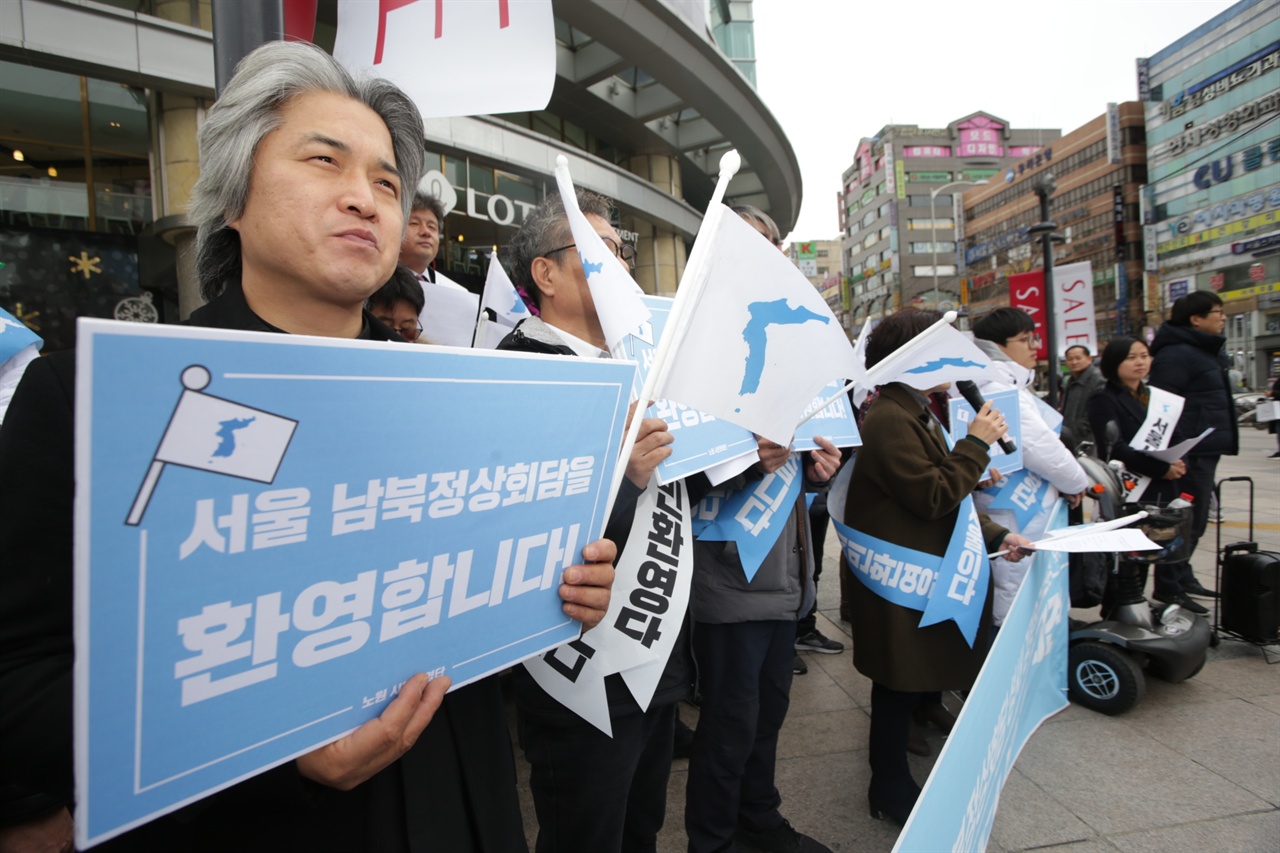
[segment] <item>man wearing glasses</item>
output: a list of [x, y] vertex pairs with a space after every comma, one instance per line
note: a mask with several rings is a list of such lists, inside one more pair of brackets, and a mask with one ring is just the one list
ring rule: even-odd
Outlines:
[[[1019, 392], [1020, 441], [1025, 470], [1046, 482], [1036, 514], [1026, 525], [1019, 525], [1014, 511], [991, 508], [995, 487], [975, 494], [976, 508], [1011, 531], [1035, 540], [1044, 532], [1051, 511], [1059, 495], [1066, 497], [1071, 508], [1078, 507], [1088, 484], [1087, 475], [1042, 414], [1041, 404], [1029, 388], [1034, 378], [1041, 343], [1030, 315], [1018, 308], [1002, 307], [987, 314], [974, 323], [973, 332], [977, 346], [992, 359], [995, 378], [979, 382], [980, 392], [989, 399], [993, 393], [1015, 389]], [[993, 624], [1000, 626], [1029, 568], [1030, 561], [1010, 562], [1001, 557], [991, 561], [994, 586]]]
[[[592, 851], [653, 850], [666, 814], [666, 793], [672, 753], [677, 701], [691, 696], [692, 670], [685, 642], [678, 640], [648, 708], [642, 711], [617, 673], [604, 679], [613, 737], [608, 737], [543, 691], [524, 668], [517, 668], [514, 679], [522, 745], [531, 766], [530, 786], [538, 821], [537, 851]], [[540, 317], [527, 317], [499, 344], [499, 349], [593, 358], [610, 356], [561, 198], [552, 194], [525, 217], [524, 223], [509, 245], [511, 281], [540, 308]], [[637, 501], [659, 463], [670, 455], [672, 437], [664, 419], [646, 418], [642, 425], [606, 530], [622, 551], [630, 534]], [[634, 269], [634, 253], [609, 223], [612, 205], [608, 198], [579, 189], [576, 200], [587, 221], [628, 270]], [[644, 537], [638, 537], [637, 547], [645, 548]], [[675, 623], [668, 630], [685, 630]]]
[[368, 299], [367, 308], [374, 317], [409, 342], [419, 342], [423, 329], [419, 316], [424, 309], [425, 300], [423, 288], [415, 274], [409, 268], [398, 264], [390, 280]]
[[[1214, 429], [1184, 457], [1188, 471], [1179, 483], [1183, 491], [1193, 496], [1192, 551], [1206, 529], [1217, 465], [1221, 455], [1236, 455], [1238, 451], [1238, 427], [1228, 374], [1228, 360], [1224, 351], [1226, 318], [1222, 299], [1210, 291], [1195, 291], [1175, 300], [1168, 320], [1158, 330], [1151, 344], [1152, 362], [1149, 378], [1150, 385], [1182, 396], [1186, 402], [1170, 441], [1170, 446], [1201, 434], [1208, 426]], [[1216, 597], [1218, 593], [1206, 589], [1195, 576], [1189, 563], [1179, 564], [1179, 575], [1183, 596]]]

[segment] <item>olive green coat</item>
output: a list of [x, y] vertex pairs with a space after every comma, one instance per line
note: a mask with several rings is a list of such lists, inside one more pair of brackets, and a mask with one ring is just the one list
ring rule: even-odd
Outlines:
[[[870, 408], [861, 430], [863, 445], [857, 452], [846, 504], [845, 525], [886, 541], [935, 555], [945, 554], [962, 502], [988, 470], [989, 456], [978, 442], [962, 439], [949, 451], [939, 429], [931, 430], [934, 417], [910, 390], [896, 383], [884, 387]], [[971, 685], [983, 661], [989, 641], [991, 586], [987, 589], [982, 622], [971, 649], [953, 621], [919, 627], [922, 613], [888, 602], [858, 581], [852, 588], [854, 664], [858, 671], [880, 684], [896, 690], [919, 692], [966, 689]], [[1008, 532], [979, 513], [984, 540], [990, 545], [1001, 543]]]

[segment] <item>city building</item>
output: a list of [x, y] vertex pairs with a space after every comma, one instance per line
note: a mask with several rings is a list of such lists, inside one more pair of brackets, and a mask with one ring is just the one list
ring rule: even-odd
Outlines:
[[1050, 199], [1050, 218], [1062, 240], [1054, 245], [1054, 266], [1085, 261], [1092, 263], [1093, 301], [1099, 338], [1105, 340], [1117, 334], [1140, 332], [1147, 321], [1140, 294], [1142, 238], [1139, 210], [1140, 190], [1147, 180], [1145, 129], [1142, 105], [1136, 102], [1109, 105], [1107, 112], [1065, 135], [1032, 157], [1006, 170], [987, 185], [970, 189], [963, 194], [964, 263], [970, 316], [980, 316], [996, 307], [1010, 305], [1009, 276], [1043, 267], [1042, 240], [1028, 235], [1028, 228], [1042, 220], [1040, 202], [1034, 188], [1041, 175], [1052, 174], [1057, 185]]
[[873, 137], [860, 139], [850, 168], [843, 175], [838, 207], [844, 247], [843, 260], [850, 284], [849, 328], [859, 327], [867, 318], [875, 319], [908, 305], [946, 310], [963, 308], [957, 242], [964, 235], [957, 229], [958, 190], [995, 179], [1009, 169], [1031, 161], [1061, 136], [1059, 129], [1012, 129], [1006, 120], [978, 111], [939, 128], [922, 128], [915, 125], [887, 125]]
[[[210, 0], [0, 0], [0, 304], [40, 332], [49, 351], [73, 345], [75, 316], [91, 316], [174, 322], [196, 306], [186, 203], [199, 170], [196, 134], [202, 115], [213, 101], [215, 80]], [[566, 155], [576, 184], [616, 199], [619, 232], [638, 249], [637, 280], [647, 292], [673, 294], [715, 182], [720, 156], [733, 145], [745, 163], [729, 187], [725, 202], [753, 204], [767, 211], [786, 233], [796, 221], [802, 196], [799, 164], [787, 136], [755, 90], [751, 0], [701, 2], [554, 0], [558, 74], [550, 104], [539, 112], [426, 120], [426, 167], [456, 195], [438, 264], [451, 277], [478, 288], [492, 246], [501, 246], [520, 225], [525, 211], [554, 189], [555, 156]], [[336, 32], [336, 0], [319, 0], [314, 40], [331, 50]], [[447, 84], [451, 69], [433, 69], [424, 59], [424, 70]]]
[[1268, 378], [1280, 376], [1280, 36], [1280, 6], [1272, 0], [1242, 0], [1149, 58], [1137, 60], [1140, 97], [1145, 103], [1149, 183], [1143, 198], [1147, 306], [1155, 323], [1175, 298], [1191, 290], [1215, 290], [1224, 300], [1228, 317], [1226, 346], [1234, 365], [1254, 387], [1265, 387]]
[[829, 240], [803, 241], [792, 242], [788, 249], [788, 255], [801, 272], [822, 294], [836, 316], [846, 326], [844, 315], [850, 310], [848, 289], [842, 267], [842, 240]]

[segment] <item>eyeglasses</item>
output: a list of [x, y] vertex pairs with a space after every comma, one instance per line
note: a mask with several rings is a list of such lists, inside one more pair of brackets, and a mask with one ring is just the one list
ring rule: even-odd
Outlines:
[[378, 316], [376, 318], [385, 325], [397, 332], [408, 341], [416, 341], [421, 335], [423, 331], [423, 327], [419, 320], [407, 321], [396, 323], [392, 317]]
[[[610, 237], [601, 235], [601, 238], [614, 254], [626, 264], [629, 271], [634, 271], [636, 266], [636, 258], [637, 254], [634, 246], [627, 244], [619, 244]], [[543, 253], [547, 256], [576, 247], [576, 242]]]
[[1008, 339], [1007, 343], [1024, 343], [1037, 350], [1042, 344], [1040, 337], [1033, 333], [1027, 336], [1020, 336]]

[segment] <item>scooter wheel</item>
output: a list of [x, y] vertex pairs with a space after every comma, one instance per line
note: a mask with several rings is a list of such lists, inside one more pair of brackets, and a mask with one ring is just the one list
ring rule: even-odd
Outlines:
[[1081, 705], [1107, 715], [1118, 715], [1129, 711], [1140, 702], [1145, 692], [1145, 681], [1139, 665], [1123, 651], [1105, 643], [1086, 641], [1071, 646], [1069, 650], [1068, 686], [1070, 698]]

